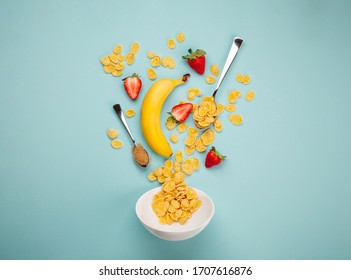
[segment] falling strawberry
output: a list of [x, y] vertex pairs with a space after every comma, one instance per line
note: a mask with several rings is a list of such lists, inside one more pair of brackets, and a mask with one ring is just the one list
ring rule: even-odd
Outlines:
[[215, 148], [216, 147], [212, 147], [210, 151], [208, 153], [206, 157], [205, 163], [205, 167], [208, 168], [210, 168], [214, 166], [219, 165], [224, 159], [225, 161], [226, 156], [221, 155]]
[[205, 57], [206, 53], [204, 50], [198, 49], [194, 52], [192, 52], [192, 48], [188, 50], [189, 54], [181, 57], [184, 59], [187, 59], [187, 61], [190, 67], [196, 71], [197, 73], [201, 75], [204, 74], [205, 68], [205, 64], [206, 60]]
[[193, 108], [193, 104], [191, 103], [184, 103], [174, 106], [169, 114], [172, 116], [168, 117], [177, 121], [175, 122], [180, 122], [180, 123], [185, 121], [191, 112]]
[[134, 73], [134, 74], [130, 76], [123, 79], [124, 83], [124, 87], [127, 93], [132, 100], [136, 100], [138, 96], [142, 86], [142, 82], [138, 74]]

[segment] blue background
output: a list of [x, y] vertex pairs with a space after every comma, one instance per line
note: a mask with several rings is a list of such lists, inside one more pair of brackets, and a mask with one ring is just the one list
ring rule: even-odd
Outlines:
[[[351, 185], [350, 80], [351, 4], [347, 1], [143, 1], [0, 1], [0, 259], [351, 259]], [[256, 98], [251, 104], [242, 99], [237, 102], [237, 111], [245, 120], [241, 127], [234, 126], [223, 116], [224, 131], [218, 134], [214, 145], [229, 158], [219, 167], [208, 170], [203, 167], [187, 179], [188, 184], [198, 188], [210, 195], [216, 206], [216, 213], [211, 223], [199, 236], [183, 242], [170, 242], [158, 239], [147, 232], [139, 222], [134, 211], [135, 202], [142, 193], [158, 185], [147, 181], [147, 174], [164, 160], [151, 152], [152, 162], [149, 170], [141, 170], [134, 165], [130, 152], [131, 143], [112, 108], [115, 103], [121, 103], [124, 109], [135, 108], [138, 114], [128, 121], [136, 139], [145, 144], [139, 125], [139, 111], [142, 99], [151, 84], [145, 72], [150, 63], [145, 53], [149, 51], [177, 58], [177, 69], [156, 68], [159, 77], [179, 77], [190, 70], [180, 58], [189, 47], [206, 49], [208, 64], [223, 65], [233, 36], [242, 36], [244, 43], [217, 96], [217, 101], [225, 104], [229, 90], [255, 90]], [[142, 45], [134, 64], [126, 68], [123, 76], [136, 72], [141, 74], [144, 82], [141, 96], [133, 103], [125, 93], [120, 79], [104, 73], [99, 59], [112, 51], [114, 45], [122, 44], [126, 50], [134, 40]], [[188, 85], [178, 87], [164, 104], [162, 119], [176, 102], [185, 98], [188, 87], [199, 87], [203, 95], [212, 93], [215, 85], [207, 85], [202, 77], [192, 72]], [[111, 127], [118, 129], [124, 149], [113, 150], [105, 132]], [[165, 43], [181, 31], [185, 33], [186, 41], [171, 51]], [[237, 83], [234, 76], [239, 72], [250, 75], [253, 81], [247, 86]], [[182, 149], [185, 134], [181, 134], [179, 143], [173, 149]], [[199, 154], [203, 164], [205, 154]]]

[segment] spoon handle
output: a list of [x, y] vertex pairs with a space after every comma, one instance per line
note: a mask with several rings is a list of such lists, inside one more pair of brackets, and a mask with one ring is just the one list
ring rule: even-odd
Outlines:
[[234, 39], [230, 50], [226, 61], [224, 66], [220, 77], [218, 81], [217, 85], [213, 94], [213, 96], [214, 98], [220, 86], [230, 67], [237, 53], [243, 42], [242, 38], [236, 37]]
[[133, 137], [126, 120], [125, 118], [122, 110], [120, 104], [115, 104], [113, 107], [115, 111], [120, 119], [125, 128], [133, 142], [134, 146], [135, 144], [135, 142], [134, 137]]

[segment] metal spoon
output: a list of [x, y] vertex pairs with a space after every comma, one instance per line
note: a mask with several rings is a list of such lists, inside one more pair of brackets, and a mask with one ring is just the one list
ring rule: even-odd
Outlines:
[[219, 79], [216, 87], [213, 94], [213, 96], [214, 98], [220, 86], [230, 67], [233, 61], [243, 42], [243, 40], [239, 37], [235, 37], [234, 39], [230, 50], [226, 61], [222, 71], [222, 73]]
[[[121, 107], [120, 104], [115, 104], [113, 107], [118, 116], [125, 128], [131, 139], [133, 143], [132, 154], [133, 152], [133, 158], [136, 164], [141, 167], [144, 168], [146, 168], [149, 164], [150, 160], [149, 155], [145, 149], [140, 145], [142, 144], [136, 144], [135, 140], [130, 130], [124, 115]], [[145, 152], [147, 156], [147, 162], [144, 164], [142, 164], [136, 159], [135, 154], [134, 152], [137, 147], [142, 147], [142, 148]]]
[[[229, 52], [225, 63], [220, 77], [218, 81], [217, 85], [213, 93], [213, 99], [215, 99], [216, 94], [220, 86], [230, 67], [240, 48], [243, 42], [243, 40], [239, 37], [235, 37], [233, 41], [232, 45]], [[198, 125], [197, 121], [194, 118], [195, 125], [199, 128], [201, 129], [209, 127], [212, 123], [209, 123], [208, 126], [204, 127]]]

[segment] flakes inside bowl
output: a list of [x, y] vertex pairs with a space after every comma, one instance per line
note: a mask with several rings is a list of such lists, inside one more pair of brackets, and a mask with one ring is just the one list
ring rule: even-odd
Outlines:
[[148, 175], [148, 180], [153, 181], [157, 180], [162, 184], [161, 191], [154, 195], [152, 204], [152, 208], [157, 217], [158, 217], [161, 224], [171, 224], [175, 222], [179, 222], [179, 224], [183, 224], [192, 217], [192, 213], [201, 207], [201, 200], [199, 200], [196, 190], [186, 185], [185, 180], [186, 175], [191, 175], [194, 171], [199, 169], [200, 165], [200, 162], [198, 158], [186, 158], [183, 162], [183, 153], [177, 150], [174, 162], [168, 159], [163, 166], [156, 168], [152, 173]]

